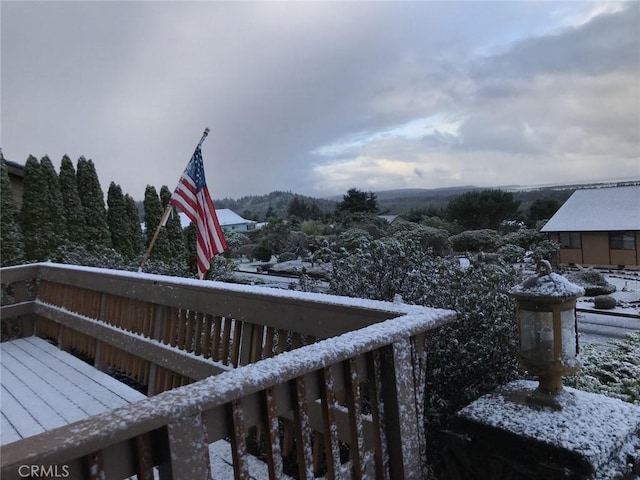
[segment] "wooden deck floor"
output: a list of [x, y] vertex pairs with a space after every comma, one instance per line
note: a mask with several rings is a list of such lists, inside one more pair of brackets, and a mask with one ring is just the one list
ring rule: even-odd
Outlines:
[[0, 344], [0, 410], [1, 414], [0, 435], [0, 445], [6, 444], [89, 417], [96, 414], [145, 398], [142, 394], [66, 352], [38, 337], [27, 337]]
[[[0, 343], [0, 411], [1, 415], [0, 436], [0, 446], [104, 412], [147, 397], [142, 394], [37, 336]], [[209, 445], [209, 451], [212, 470], [218, 478], [233, 478], [234, 474], [230, 444], [223, 439]], [[267, 465], [254, 457], [249, 456], [250, 479], [255, 480], [268, 479]], [[284, 479], [291, 478], [285, 475]]]

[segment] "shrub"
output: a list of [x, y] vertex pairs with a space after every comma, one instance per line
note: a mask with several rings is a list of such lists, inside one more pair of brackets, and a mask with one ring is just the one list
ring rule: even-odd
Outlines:
[[546, 239], [546, 235], [535, 229], [519, 229], [519, 230], [505, 234], [501, 240], [502, 245], [513, 244], [528, 250], [534, 248], [538, 244]]
[[537, 244], [532, 253], [532, 257], [533, 261], [537, 264], [542, 260], [546, 260], [550, 262], [554, 266], [558, 266], [558, 253], [560, 246], [560, 244], [556, 242], [548, 240], [545, 240]]
[[585, 296], [593, 297], [601, 295], [608, 295], [616, 291], [616, 287], [608, 282], [605, 278], [603, 274], [596, 270], [590, 269], [582, 269], [567, 275], [567, 278], [572, 282], [584, 288], [585, 290]]
[[266, 262], [270, 261], [270, 260], [273, 255], [273, 253], [271, 249], [263, 245], [259, 245], [255, 247], [252, 253], [252, 257], [259, 261]]
[[425, 226], [412, 226], [414, 227], [395, 232], [394, 237], [404, 242], [411, 241], [418, 243], [424, 250], [432, 250], [434, 254], [441, 256], [445, 256], [449, 254], [451, 250], [451, 243], [449, 240], [449, 234], [446, 230]]
[[525, 253], [525, 249], [517, 245], [511, 244], [507, 244], [498, 248], [497, 253], [502, 257], [505, 262], [510, 263], [516, 263], [524, 261]]
[[234, 272], [238, 270], [237, 264], [233, 261], [223, 256], [219, 255], [214, 257], [211, 261], [211, 266], [206, 278], [209, 280], [224, 281], [228, 280], [232, 278]]
[[517, 271], [502, 262], [485, 262], [472, 258], [468, 267], [462, 269], [458, 261], [429, 255], [415, 242], [387, 238], [371, 242], [370, 248], [349, 252], [335, 252], [333, 259], [333, 277], [330, 283], [330, 293], [355, 297], [392, 301], [398, 294], [408, 303], [456, 310], [457, 320], [430, 333], [427, 342], [428, 355], [425, 391], [425, 420], [430, 434], [428, 438], [428, 458], [435, 462], [442, 458], [442, 437], [438, 434], [449, 427], [453, 415], [462, 407], [517, 375], [517, 352], [516, 329], [513, 319], [514, 303], [507, 291], [518, 282]]
[[284, 252], [279, 255], [278, 256], [278, 261], [281, 262], [287, 262], [295, 260], [298, 258], [297, 255], [291, 252]]
[[468, 251], [472, 252], [483, 251], [494, 251], [499, 243], [500, 239], [499, 234], [494, 230], [485, 229], [481, 230], [468, 230], [456, 235], [450, 237], [451, 244], [454, 251], [459, 252], [463, 252]]
[[612, 309], [616, 307], [617, 303], [616, 299], [608, 295], [599, 295], [594, 297], [594, 307], [597, 309]]

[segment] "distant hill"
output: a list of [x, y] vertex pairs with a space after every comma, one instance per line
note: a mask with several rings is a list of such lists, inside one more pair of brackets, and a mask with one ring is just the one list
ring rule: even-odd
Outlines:
[[[564, 184], [537, 186], [525, 186], [511, 185], [495, 187], [479, 187], [471, 185], [430, 189], [400, 189], [375, 192], [381, 213], [407, 215], [412, 209], [427, 209], [440, 210], [446, 207], [450, 200], [468, 191], [495, 189], [512, 192], [516, 200], [521, 200], [521, 211], [526, 211], [535, 200], [543, 198], [556, 200], [561, 206], [575, 190], [583, 188], [593, 188], [632, 185], [640, 185], [640, 180], [613, 181], [573, 184]], [[235, 199], [225, 198], [214, 201], [216, 208], [229, 208], [245, 218], [257, 221], [265, 221], [269, 210], [278, 217], [283, 218], [287, 216], [287, 212], [290, 202], [296, 197], [310, 205], [316, 204], [322, 213], [329, 213], [334, 211], [337, 203], [343, 199], [342, 195], [326, 198], [317, 198], [296, 194], [291, 192], [275, 191], [265, 195], [253, 195]]]
[[485, 187], [467, 186], [431, 189], [405, 189], [376, 192], [379, 207], [382, 213], [406, 215], [413, 209], [432, 209], [439, 210], [445, 208], [448, 202], [457, 196], [469, 191], [495, 189], [512, 192], [515, 199], [521, 202], [521, 210], [525, 212], [536, 199], [554, 199], [561, 205], [568, 199], [575, 190], [586, 188], [597, 188], [632, 185], [640, 185], [640, 180], [635, 180], [625, 180], [570, 184], [560, 184], [537, 186], [525, 186], [511, 185], [495, 187]]

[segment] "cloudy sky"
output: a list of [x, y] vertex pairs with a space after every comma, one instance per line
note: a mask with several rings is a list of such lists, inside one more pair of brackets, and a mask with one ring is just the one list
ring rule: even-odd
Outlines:
[[344, 193], [350, 187], [374, 191], [399, 188], [433, 188], [464, 185], [491, 187], [514, 184], [531, 185], [640, 177], [640, 2], [626, 2], [430, 2], [183, 2], [1, 1], [1, 146], [6, 159], [24, 164], [28, 156], [49, 156], [58, 167], [63, 155], [93, 159], [105, 191], [113, 180], [136, 199], [142, 199], [146, 184], [175, 186], [205, 127], [212, 129], [202, 149], [209, 188], [214, 198], [232, 198], [281, 190], [321, 197]]

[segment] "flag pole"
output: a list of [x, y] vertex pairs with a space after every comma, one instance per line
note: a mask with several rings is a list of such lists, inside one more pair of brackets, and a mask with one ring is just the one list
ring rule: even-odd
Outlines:
[[[142, 272], [143, 269], [150, 256], [152, 250], [158, 237], [162, 227], [164, 226], [167, 220], [173, 209], [173, 205], [169, 202], [164, 212], [160, 222], [155, 232], [143, 257], [140, 265], [137, 272]], [[202, 137], [197, 145], [196, 150], [200, 147], [209, 133], [210, 129], [205, 127]]]

